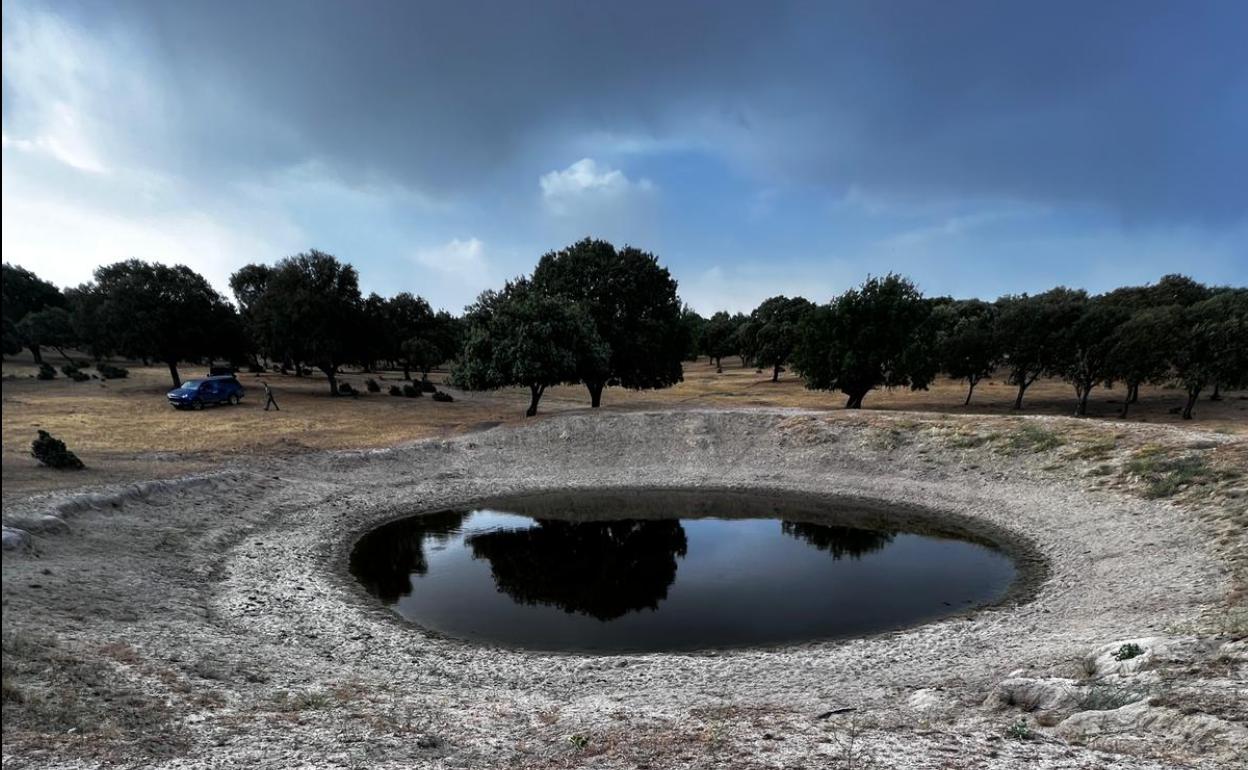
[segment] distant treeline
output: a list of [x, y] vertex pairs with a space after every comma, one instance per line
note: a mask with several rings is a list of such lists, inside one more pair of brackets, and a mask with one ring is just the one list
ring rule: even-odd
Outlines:
[[870, 391], [878, 387], [924, 389], [941, 374], [967, 382], [967, 404], [978, 382], [1001, 369], [1017, 390], [1015, 408], [1021, 410], [1026, 389], [1040, 377], [1058, 377], [1074, 386], [1076, 414], [1085, 414], [1089, 394], [1096, 386], [1125, 385], [1124, 416], [1144, 383], [1175, 384], [1187, 394], [1182, 416], [1189, 419], [1200, 393], [1248, 386], [1248, 288], [1206, 286], [1179, 274], [1097, 295], [1061, 286], [1037, 295], [1009, 295], [992, 302], [923, 296], [904, 276], [875, 277], [820, 306], [800, 297], [772, 296], [747, 315], [721, 312], [705, 319], [680, 302], [676, 282], [652, 253], [589, 238], [542, 257], [533, 272], [482, 294], [460, 317], [433, 311], [426, 300], [410, 294], [362, 296], [355, 268], [315, 249], [268, 265], [247, 265], [230, 277], [233, 305], [190, 268], [131, 260], [97, 268], [92, 282], [62, 291], [23, 268], [3, 265], [4, 353], [29, 348], [38, 363], [44, 348], [82, 350], [95, 357], [118, 355], [166, 364], [178, 384], [178, 362], [224, 359], [242, 369], [323, 370], [336, 395], [335, 375], [345, 366], [402, 368], [405, 378], [451, 361], [453, 383], [468, 389], [528, 387], [533, 415], [547, 386], [583, 383], [595, 408], [609, 385], [641, 390], [667, 387], [682, 380], [682, 362], [706, 354], [722, 372], [722, 359], [739, 356], [741, 364], [771, 371], [773, 381], [790, 368], [811, 388], [845, 393], [847, 408], [859, 408]]

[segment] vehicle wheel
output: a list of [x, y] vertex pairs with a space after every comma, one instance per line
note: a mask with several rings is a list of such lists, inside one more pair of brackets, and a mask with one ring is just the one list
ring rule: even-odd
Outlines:
[[202, 400], [197, 399], [193, 403], [193, 409], [197, 411], [204, 409], [204, 404]]
[[231, 394], [228, 399], [228, 404], [232, 406], [236, 406], [241, 402], [237, 394]]

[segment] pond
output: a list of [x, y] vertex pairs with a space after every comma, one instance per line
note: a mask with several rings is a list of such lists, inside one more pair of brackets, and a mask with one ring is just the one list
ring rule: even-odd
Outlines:
[[987, 540], [875, 506], [823, 500], [795, 494], [639, 490], [624, 492], [571, 492], [528, 495], [396, 520], [364, 535], [351, 553], [350, 569], [363, 586], [392, 610], [421, 627], [462, 640], [549, 651], [631, 652], [696, 650], [791, 643], [865, 635], [920, 623], [1002, 600], [1019, 575], [1012, 559]]

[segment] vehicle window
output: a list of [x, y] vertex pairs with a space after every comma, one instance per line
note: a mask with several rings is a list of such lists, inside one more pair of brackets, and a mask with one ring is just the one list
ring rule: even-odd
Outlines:
[[202, 384], [202, 381], [196, 380], [190, 380], [183, 383], [182, 387], [189, 390], [195, 390], [199, 389]]

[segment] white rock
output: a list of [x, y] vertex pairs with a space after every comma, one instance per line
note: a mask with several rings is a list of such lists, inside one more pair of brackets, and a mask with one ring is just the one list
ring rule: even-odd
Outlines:
[[60, 517], [50, 514], [34, 514], [11, 518], [9, 524], [14, 528], [36, 533], [47, 533], [64, 534], [70, 531], [69, 525]]
[[1205, 752], [1210, 751], [1238, 756], [1248, 749], [1248, 728], [1207, 714], [1186, 715], [1173, 708], [1148, 706], [1147, 701], [1139, 701], [1114, 710], [1079, 712], [1062, 721], [1054, 731], [1057, 736], [1066, 740], [1094, 742], [1099, 736], [1114, 737], [1132, 733], [1146, 733]]
[[1071, 678], [1039, 678], [1015, 677], [1001, 681], [984, 702], [985, 707], [1000, 710], [1016, 708], [1033, 715], [1040, 725], [1053, 725], [1077, 709], [1079, 701], [1077, 683]]
[[16, 550], [25, 550], [29, 548], [31, 544], [31, 539], [29, 533], [21, 529], [4, 526], [2, 532], [2, 538], [3, 550], [7, 551]]
[[949, 702], [942, 691], [927, 688], [917, 690], [911, 694], [907, 701], [910, 708], [916, 711], [925, 712], [941, 710], [949, 707]]

